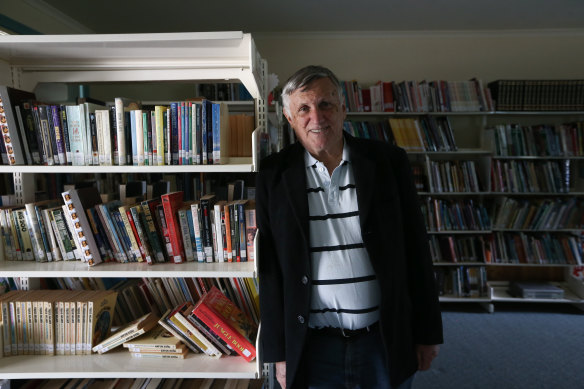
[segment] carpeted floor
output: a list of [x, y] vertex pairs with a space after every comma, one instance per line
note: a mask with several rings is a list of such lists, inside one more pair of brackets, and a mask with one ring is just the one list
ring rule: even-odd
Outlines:
[[413, 385], [413, 389], [480, 389], [518, 389], [522, 388], [537, 389], [577, 389], [584, 388], [584, 312], [568, 305], [520, 304], [496, 304], [494, 313], [490, 314], [485, 311], [477, 304], [459, 304], [451, 306], [443, 305], [443, 315], [445, 342], [440, 351], [440, 355], [435, 361], [431, 370], [418, 373]]

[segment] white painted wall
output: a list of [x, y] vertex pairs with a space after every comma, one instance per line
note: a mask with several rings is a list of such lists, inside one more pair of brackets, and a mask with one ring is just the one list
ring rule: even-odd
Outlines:
[[269, 73], [277, 73], [282, 84], [296, 69], [309, 64], [319, 64], [329, 67], [343, 80], [357, 80], [366, 86], [381, 79], [391, 81], [432, 79], [461, 80], [477, 77], [487, 81], [505, 78], [559, 79], [566, 78], [584, 78], [584, 29], [577, 30], [529, 31], [447, 32], [421, 32], [321, 33], [255, 34], [254, 39], [261, 54], [267, 60]]

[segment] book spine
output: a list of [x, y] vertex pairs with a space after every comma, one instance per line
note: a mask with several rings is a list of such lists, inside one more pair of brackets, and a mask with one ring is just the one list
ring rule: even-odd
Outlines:
[[178, 215], [181, 235], [184, 249], [186, 258], [188, 262], [194, 261], [194, 254], [192, 248], [192, 244], [191, 237], [187, 215], [187, 209], [178, 209]]
[[161, 196], [162, 203], [171, 245], [173, 254], [173, 263], [179, 263], [183, 262], [184, 255], [184, 251], [181, 238], [177, 212], [177, 208], [182, 204], [182, 192], [180, 196], [173, 197], [166, 195]]
[[64, 138], [64, 134], [63, 127], [61, 121], [61, 116], [59, 113], [59, 107], [55, 105], [50, 107], [50, 112], [52, 116], [52, 120], [54, 131], [55, 136], [55, 140], [57, 151], [58, 160], [55, 161], [60, 165], [67, 165], [66, 148]]
[[127, 152], [126, 147], [125, 124], [125, 119], [123, 101], [121, 98], [115, 98], [114, 101], [115, 124], [117, 147], [117, 155], [116, 164], [121, 165], [126, 165], [126, 156]]

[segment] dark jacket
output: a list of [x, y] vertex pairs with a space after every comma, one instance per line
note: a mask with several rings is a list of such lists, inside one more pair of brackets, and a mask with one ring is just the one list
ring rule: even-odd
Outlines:
[[[406, 153], [401, 149], [382, 142], [354, 138], [345, 134], [355, 177], [362, 236], [379, 281], [381, 292], [380, 323], [389, 365], [392, 386], [396, 386], [416, 371], [417, 366], [414, 344], [442, 344], [442, 324], [425, 227]], [[301, 144], [297, 143], [262, 160], [256, 184], [256, 201], [259, 236], [259, 268], [261, 327], [260, 350], [264, 362], [287, 361], [287, 388], [304, 387], [301, 359], [307, 333], [311, 286], [311, 270], [309, 260], [308, 206], [306, 188], [304, 149]]]

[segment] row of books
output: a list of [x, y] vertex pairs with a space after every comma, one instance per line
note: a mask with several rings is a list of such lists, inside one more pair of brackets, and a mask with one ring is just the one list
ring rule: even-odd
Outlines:
[[461, 266], [454, 268], [434, 268], [438, 287], [439, 295], [447, 297], [460, 297], [473, 298], [488, 297], [489, 293], [487, 282], [487, 275], [486, 268], [481, 266]]
[[408, 151], [456, 151], [457, 147], [455, 143], [454, 136], [448, 118], [444, 117], [436, 117], [431, 116], [420, 118], [390, 118], [389, 122], [396, 144]]
[[474, 78], [468, 81], [446, 81], [442, 80], [432, 81], [411, 81], [391, 82], [380, 81], [367, 88], [360, 86], [357, 81], [345, 81], [341, 82], [345, 99], [345, 105], [349, 111], [358, 112], [454, 112], [477, 111], [492, 111], [494, 106], [489, 89], [484, 86], [481, 80]]
[[263, 379], [239, 379], [201, 378], [195, 379], [173, 378], [61, 378], [41, 380], [43, 379], [30, 380], [21, 384], [20, 389], [130, 389], [259, 389], [263, 387]]
[[533, 126], [522, 126], [518, 124], [500, 124], [486, 130], [492, 131], [494, 136], [493, 142], [495, 152], [497, 156], [533, 156], [546, 157], [569, 156], [584, 156], [584, 122], [576, 122], [553, 125], [546, 124]]
[[429, 161], [429, 182], [430, 190], [438, 193], [447, 192], [480, 192], [483, 188], [477, 169], [477, 163], [475, 160], [433, 161]]
[[545, 233], [541, 234], [529, 233], [496, 233], [493, 244], [494, 251], [493, 262], [498, 263], [545, 264], [559, 264], [582, 265], [584, 264], [582, 260], [584, 253], [580, 237], [566, 234], [562, 235]]
[[12, 165], [36, 164], [53, 165], [188, 165], [225, 163], [233, 149], [233, 156], [251, 156], [251, 135], [255, 127], [254, 116], [229, 114], [227, 105], [223, 103], [213, 103], [209, 100], [172, 102], [168, 105], [157, 105], [153, 107], [142, 107], [138, 102], [116, 97], [113, 105], [107, 106], [89, 102], [70, 105], [41, 104], [36, 102], [34, 94], [8, 87], [0, 86], [0, 110], [3, 116], [2, 132], [3, 140], [0, 145], [4, 163]]
[[584, 110], [584, 80], [521, 80], [515, 79], [513, 80], [499, 80], [489, 83], [488, 86], [496, 103], [497, 110], [506, 111], [573, 111]]
[[343, 130], [355, 137], [359, 138], [379, 140], [393, 144], [395, 143], [394, 137], [389, 126], [389, 121], [358, 121], [346, 120], [343, 124]]
[[472, 200], [454, 201], [438, 199], [428, 197], [421, 206], [428, 231], [452, 231], [487, 230], [491, 229], [491, 224], [487, 209], [481, 202], [476, 202]]
[[431, 235], [429, 239], [430, 246], [433, 262], [446, 262], [450, 263], [471, 262], [489, 263], [491, 260], [492, 250], [490, 238], [481, 235], [477, 236], [443, 236]]
[[518, 193], [569, 193], [571, 189], [571, 183], [574, 179], [571, 177], [570, 160], [556, 161], [540, 161], [494, 160], [491, 169], [491, 190], [495, 192]]
[[580, 229], [584, 228], [584, 202], [580, 199], [575, 198], [565, 199], [552, 199], [532, 200], [518, 199], [506, 197], [495, 207], [494, 216], [493, 228], [500, 229], [541, 230], [576, 229]]
[[[202, 353], [209, 356], [219, 358], [224, 355], [240, 355], [247, 361], [254, 361], [256, 354], [255, 342], [257, 334], [257, 325], [227, 297], [218, 288], [213, 287], [196, 302], [188, 301], [166, 311], [161, 317], [153, 312], [148, 313], [129, 323], [93, 347], [93, 351], [102, 354], [125, 344], [126, 348], [163, 348], [178, 351], [175, 344], [171, 346], [158, 340], [154, 342], [151, 331], [160, 325], [166, 330], [182, 342], [194, 353]], [[169, 353], [178, 357], [179, 352]], [[185, 351], [180, 351], [183, 358]], [[151, 357], [162, 357], [158, 354]], [[142, 339], [137, 338], [145, 334]]]
[[115, 308], [117, 293], [113, 291], [28, 290], [13, 290], [0, 296], [2, 323], [3, 356], [30, 355], [87, 355], [91, 353], [92, 347], [100, 342], [108, 336], [112, 323]]
[[7, 260], [36, 260], [40, 262], [66, 260], [82, 260], [91, 266], [105, 261], [130, 262], [146, 262], [150, 264], [169, 261], [175, 263], [188, 261], [209, 262], [230, 262], [254, 260], [255, 216], [253, 201], [243, 200], [229, 202], [216, 200], [214, 195], [203, 196], [200, 201], [183, 202], [183, 191], [163, 194], [159, 199], [146, 200], [138, 203], [124, 205], [121, 201], [117, 200], [102, 204], [100, 194], [94, 186], [63, 191], [64, 205], [54, 200], [26, 204], [25, 207], [7, 207], [0, 209], [0, 225], [2, 233], [2, 253]]

